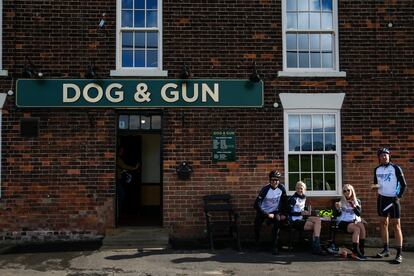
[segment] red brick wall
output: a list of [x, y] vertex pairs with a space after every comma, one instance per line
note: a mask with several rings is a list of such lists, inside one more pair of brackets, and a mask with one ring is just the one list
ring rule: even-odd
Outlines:
[[[280, 102], [278, 93], [333, 93], [342, 92], [346, 94], [341, 114], [342, 134], [343, 184], [353, 184], [364, 204], [364, 216], [369, 222], [369, 233], [378, 235], [376, 227], [375, 194], [368, 190], [373, 178], [373, 169], [377, 163], [375, 151], [379, 146], [389, 146], [393, 153], [392, 159], [403, 167], [409, 185], [414, 182], [413, 166], [414, 128], [413, 90], [414, 30], [412, 23], [413, 1], [340, 1], [339, 16], [340, 69], [347, 72], [347, 78], [279, 78], [276, 73], [282, 69], [281, 1], [178, 1], [166, 0], [164, 4], [163, 49], [164, 69], [169, 71], [168, 78], [178, 78], [181, 66], [185, 61], [195, 79], [246, 79], [250, 75], [252, 62], [256, 60], [258, 69], [264, 80], [265, 98], [264, 108], [242, 108], [222, 109], [212, 108], [182, 109], [170, 108], [164, 110], [163, 157], [164, 226], [169, 227], [175, 236], [201, 235], [204, 225], [201, 196], [217, 192], [228, 192], [232, 194], [243, 225], [248, 230], [251, 226], [254, 214], [252, 204], [258, 190], [267, 180], [267, 172], [274, 167], [284, 172], [283, 109], [273, 107], [273, 102]], [[0, 230], [4, 238], [12, 232], [55, 231], [56, 235], [80, 231], [86, 236], [103, 234], [106, 228], [114, 227], [116, 112], [110, 109], [90, 110], [45, 110], [16, 108], [11, 95], [3, 109], [2, 146], [2, 197], [0, 201]], [[100, 78], [110, 78], [109, 71], [115, 68], [115, 1], [16, 1], [4, 0], [3, 5], [3, 67], [9, 71], [9, 77], [0, 77], [0, 91], [7, 91], [20, 76], [28, 56], [47, 78], [83, 78], [90, 61], [94, 61]], [[211, 163], [211, 132], [218, 129], [232, 129], [236, 130], [237, 162]], [[409, 189], [402, 202], [404, 234], [413, 235], [414, 213], [414, 195]], [[19, 137], [19, 122], [22, 117], [40, 117], [40, 137], [31, 139]], [[189, 161], [195, 170], [190, 181], [178, 180], [175, 171], [178, 161]], [[310, 198], [313, 206], [324, 206], [330, 203], [331, 198]], [[106, 13], [107, 24], [104, 30], [96, 29], [102, 13]], [[388, 27], [388, 22], [393, 22], [393, 28]]]

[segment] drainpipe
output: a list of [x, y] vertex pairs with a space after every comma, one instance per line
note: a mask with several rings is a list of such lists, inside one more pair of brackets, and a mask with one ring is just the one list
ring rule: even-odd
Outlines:
[[2, 111], [6, 98], [7, 94], [5, 93], [0, 93], [0, 199], [2, 195], [1, 190], [2, 192], [1, 186], [1, 182], [2, 176], [1, 171], [2, 173], [2, 138]]

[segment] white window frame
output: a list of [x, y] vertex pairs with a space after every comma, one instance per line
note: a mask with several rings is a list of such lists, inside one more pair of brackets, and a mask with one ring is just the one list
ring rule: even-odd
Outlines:
[[[308, 94], [282, 93], [281, 92], [280, 97], [284, 110], [284, 149], [285, 187], [288, 194], [293, 194], [295, 190], [289, 190], [289, 177], [288, 158], [290, 154], [334, 154], [336, 159], [335, 172], [336, 176], [335, 183], [336, 181], [335, 190], [315, 191], [309, 190], [305, 193], [309, 196], [340, 196], [342, 189], [342, 170], [341, 133], [341, 128], [340, 111], [345, 94], [344, 93], [328, 94]], [[335, 138], [336, 144], [336, 151], [301, 151], [289, 152], [289, 136], [288, 115], [306, 115], [323, 114], [331, 114], [335, 115], [335, 129], [336, 134]]]
[[346, 77], [346, 72], [343, 71], [339, 71], [339, 50], [338, 27], [338, 0], [332, 0], [333, 10], [333, 29], [329, 31], [323, 32], [319, 29], [296, 29], [294, 31], [310, 33], [308, 32], [323, 33], [330, 33], [334, 36], [333, 47], [333, 54], [334, 58], [333, 61], [334, 65], [332, 69], [330, 68], [287, 68], [287, 60], [286, 33], [288, 32], [287, 25], [287, 13], [286, 9], [287, 5], [287, 0], [282, 0], [282, 33], [283, 55], [283, 71], [279, 71], [278, 74], [279, 77]]
[[162, 15], [162, 8], [163, 0], [157, 0], [158, 5], [158, 9], [157, 22], [158, 27], [152, 28], [145, 28], [145, 30], [152, 30], [157, 31], [159, 35], [158, 50], [158, 68], [146, 68], [142, 67], [130, 68], [122, 68], [122, 37], [121, 35], [123, 30], [139, 30], [139, 28], [122, 28], [122, 0], [117, 0], [116, 17], [116, 70], [111, 70], [110, 73], [111, 76], [154, 76], [163, 77], [168, 76], [168, 71], [163, 70], [162, 67], [163, 61], [162, 56], [163, 50], [162, 46], [163, 36], [162, 24], [163, 20]]
[[2, 42], [4, 41], [2, 39], [3, 35], [3, 31], [2, 26], [3, 26], [2, 22], [3, 14], [3, 2], [4, 1], [0, 0], [0, 76], [6, 76], [8, 75], [8, 71], [7, 70], [3, 70], [3, 51], [2, 53], [3, 47], [1, 46], [3, 46]]

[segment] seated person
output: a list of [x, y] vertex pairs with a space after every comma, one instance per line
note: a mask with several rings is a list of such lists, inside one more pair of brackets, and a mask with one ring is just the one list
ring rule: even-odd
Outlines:
[[[306, 186], [304, 182], [298, 181], [295, 188], [296, 192], [291, 196], [289, 198], [287, 203], [288, 207], [288, 219], [291, 224], [295, 229], [302, 230], [313, 230], [313, 235], [312, 250], [314, 254], [324, 254], [321, 250], [320, 243], [321, 221], [319, 217], [310, 216], [310, 213], [305, 206], [306, 200], [306, 195], [304, 194], [306, 190]], [[306, 218], [303, 216], [307, 216]]]
[[334, 214], [337, 218], [337, 224], [339, 228], [349, 233], [352, 233], [352, 258], [358, 260], [365, 260], [366, 258], [364, 254], [364, 245], [366, 236], [366, 232], [365, 227], [362, 221], [360, 216], [361, 212], [361, 203], [359, 199], [357, 199], [355, 191], [352, 185], [346, 184], [343, 188], [343, 195], [341, 198], [341, 200], [335, 203]]
[[272, 254], [278, 254], [278, 236], [279, 232], [280, 220], [286, 219], [284, 215], [282, 215], [285, 209], [286, 203], [286, 192], [284, 186], [279, 182], [281, 175], [278, 171], [273, 170], [269, 174], [269, 183], [262, 188], [259, 193], [255, 201], [254, 207], [257, 211], [254, 223], [254, 228], [255, 240], [257, 244], [260, 237], [260, 232], [262, 224], [266, 220], [268, 224], [273, 224], [272, 233]]

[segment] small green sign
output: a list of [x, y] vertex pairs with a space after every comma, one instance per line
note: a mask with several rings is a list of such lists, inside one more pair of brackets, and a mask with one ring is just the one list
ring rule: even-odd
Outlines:
[[213, 162], [228, 161], [236, 161], [236, 152], [235, 131], [221, 130], [219, 131], [213, 131], [212, 136], [212, 143], [213, 153], [212, 158]]
[[16, 106], [21, 107], [52, 107], [69, 108], [84, 107], [97, 108], [102, 107], [125, 108], [172, 107], [263, 107], [263, 82], [252, 82], [248, 80], [142, 80], [111, 79], [91, 80], [56, 79], [19, 79], [16, 84]]

